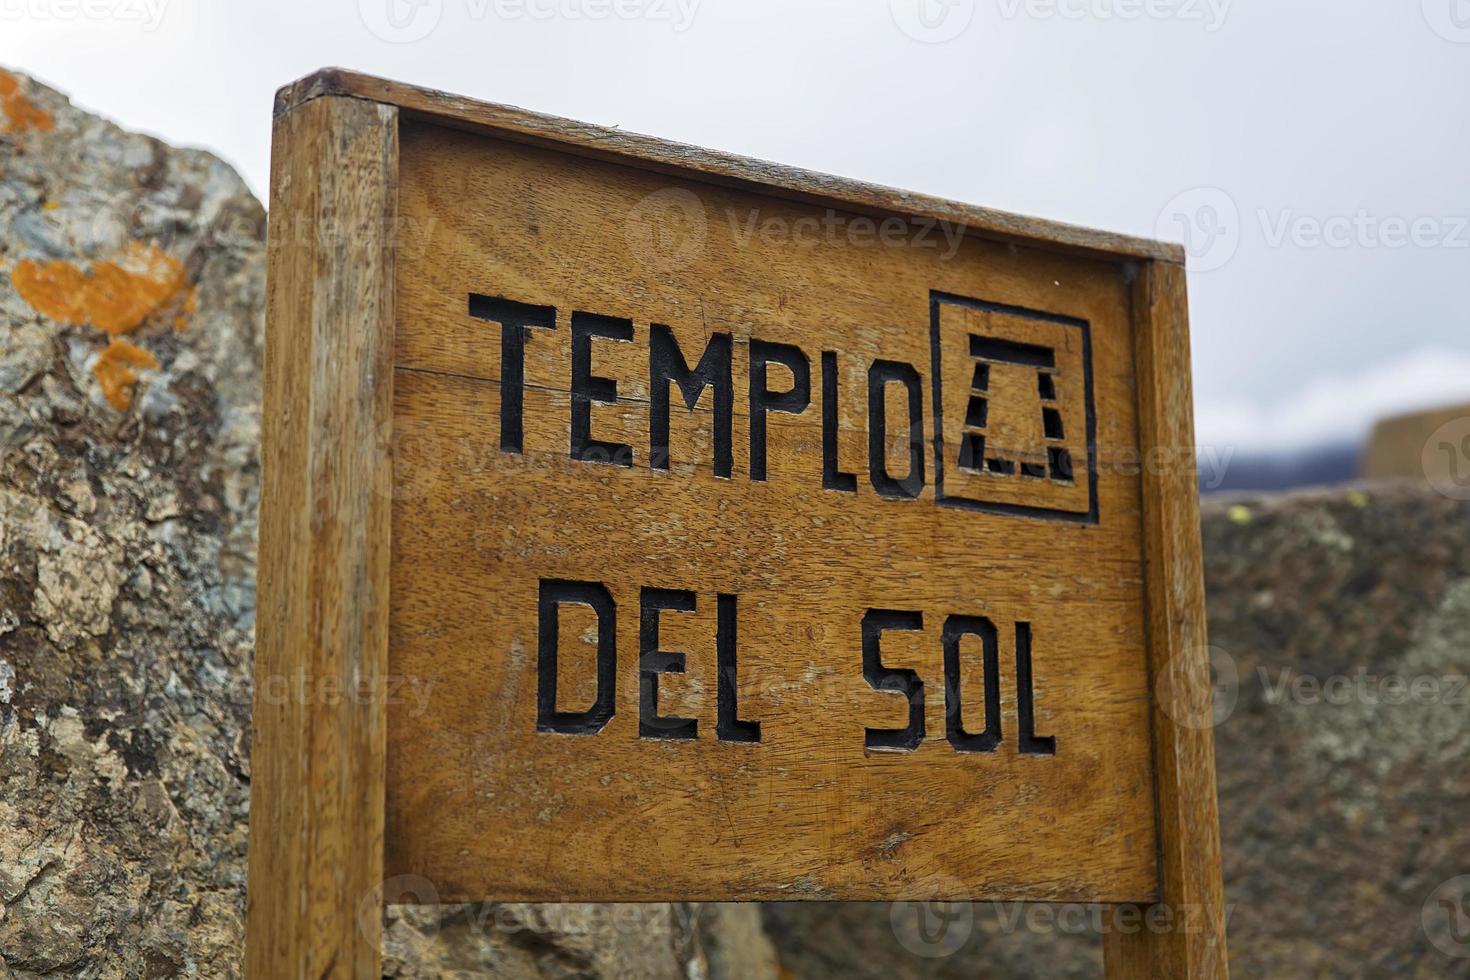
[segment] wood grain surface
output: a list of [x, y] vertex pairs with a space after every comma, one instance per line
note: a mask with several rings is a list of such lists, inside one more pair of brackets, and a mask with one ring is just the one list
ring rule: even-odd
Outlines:
[[406, 117], [540, 145], [562, 152], [631, 165], [673, 176], [683, 176], [825, 206], [835, 200], [854, 213], [911, 215], [946, 221], [978, 234], [1007, 241], [1075, 251], [1107, 259], [1122, 257], [1184, 263], [1182, 246], [982, 207], [679, 143], [411, 85], [340, 68], [325, 68], [282, 88], [276, 95], [277, 114], [316, 98], [337, 95], [396, 105]]
[[[1212, 682], [1206, 627], [1198, 501], [1193, 466], [1171, 465], [1145, 468], [1145, 543], [1152, 670], [1154, 674], [1153, 722], [1159, 799], [1160, 867], [1163, 901], [1150, 910], [1115, 910], [1104, 944], [1108, 976], [1146, 979], [1162, 977], [1219, 978], [1228, 976], [1224, 901], [1214, 760]], [[1154, 263], [1136, 283], [1139, 396], [1144, 450], [1177, 459], [1176, 446], [1194, 446], [1186, 288], [1183, 269]], [[1128, 915], [1132, 928], [1119, 927], [1120, 917]], [[1137, 923], [1150, 921], [1162, 927], [1140, 929]]]
[[357, 100], [323, 97], [278, 118], [274, 129], [263, 416], [262, 487], [252, 762], [246, 969], [251, 978], [378, 976], [383, 840], [385, 717], [382, 689], [387, 663], [393, 289], [391, 227], [396, 199], [398, 128], [395, 108]]
[[249, 976], [377, 976], [381, 903], [404, 900], [1016, 899], [1108, 902], [1108, 976], [1219, 977], [1226, 964], [1193, 453], [1183, 252], [1177, 247], [911, 194], [329, 69], [279, 93], [274, 147], [247, 958]]
[[[857, 214], [407, 121], [402, 130], [395, 370], [395, 461], [390, 672], [422, 695], [388, 704], [387, 871], [428, 877], [443, 900], [878, 899], [950, 897], [1151, 902], [1159, 897], [1130, 266], [966, 236], [926, 246], [912, 223], [885, 239]], [[539, 599], [548, 582], [598, 582], [615, 605], [615, 713], [595, 735], [538, 730]], [[972, 510], [937, 498], [933, 371], [937, 336], [944, 387], [975, 393], [971, 334], [1002, 341], [1003, 356], [988, 365], [990, 448], [1019, 462], [1045, 459], [1037, 374], [1054, 374], [1055, 401], [1077, 458], [1072, 485], [1015, 473], [958, 473], [961, 397], [945, 407], [947, 493], [1003, 507]], [[651, 466], [650, 336], [665, 325], [691, 367], [715, 336], [731, 338], [730, 473], [716, 475], [721, 417], [707, 389], [691, 412], [673, 387], [667, 470]], [[944, 628], [983, 617], [995, 625], [1001, 740], [992, 752], [958, 751], [947, 737]], [[910, 702], [865, 680], [862, 623], [872, 610], [902, 612], [916, 628], [882, 633], [882, 666], [915, 672], [924, 685], [924, 739], [908, 751], [867, 747], [867, 729], [905, 729]], [[640, 704], [641, 607], [649, 589], [692, 591], [694, 609], [659, 613], [658, 649], [685, 654], [685, 672], [658, 674], [657, 715], [695, 721], [693, 740], [650, 736]], [[597, 701], [598, 620], [589, 605], [560, 606], [556, 708], [574, 715]], [[753, 412], [752, 364], [775, 345], [799, 349], [809, 373], [810, 404]], [[718, 595], [735, 596], [738, 718], [760, 723], [759, 743], [718, 737]], [[527, 328], [520, 374], [502, 352], [503, 324], [483, 315], [490, 299], [554, 308], [553, 325]], [[959, 640], [959, 703], [967, 732], [985, 729], [985, 680], [980, 638]], [[834, 354], [836, 471], [853, 474], [852, 490], [823, 485], [823, 351]], [[1018, 648], [1023, 628], [1031, 637], [1033, 736], [1055, 740], [1054, 755], [1023, 750]], [[896, 364], [897, 380], [881, 380], [884, 466], [874, 478], [870, 384], [875, 363]], [[576, 322], [610, 333], [626, 319], [626, 337], [592, 336], [581, 372], [616, 384], [579, 390], [573, 380]], [[571, 456], [576, 414], [596, 442], [628, 446], [599, 460]], [[521, 402], [520, 452], [506, 451], [502, 405], [508, 391]], [[880, 479], [912, 484], [915, 441], [924, 473], [918, 496], [880, 494]], [[786, 392], [802, 373], [770, 365], [764, 389]], [[1089, 520], [1087, 416], [1092, 415], [1096, 520]], [[767, 428], [762, 481], [751, 434], [760, 417]], [[918, 385], [919, 424], [913, 427], [907, 378]], [[1042, 347], [1054, 352], [1046, 370], [1024, 361]]]

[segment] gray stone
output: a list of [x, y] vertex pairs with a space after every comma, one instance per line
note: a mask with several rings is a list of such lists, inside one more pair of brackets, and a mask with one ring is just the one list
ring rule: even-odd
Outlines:
[[[88, 978], [239, 975], [248, 794], [250, 615], [202, 599], [225, 588], [253, 594], [264, 212], [232, 170], [206, 153], [172, 148], [86, 115], [54, 92], [22, 79], [21, 94], [53, 118], [53, 128], [0, 135], [0, 512], [0, 977], [62, 975]], [[123, 253], [132, 242], [178, 261], [183, 282], [124, 337], [159, 365], [139, 372], [127, 410], [110, 405], [91, 367], [112, 338], [85, 317], [50, 317], [17, 282], [18, 269], [59, 259], [83, 274]], [[225, 243], [213, 236], [210, 216], [226, 212], [253, 219], [255, 235]], [[156, 540], [150, 520], [174, 514], [179, 529], [168, 547]], [[222, 665], [217, 676], [200, 674], [206, 659]], [[164, 406], [145, 417], [139, 404]]]

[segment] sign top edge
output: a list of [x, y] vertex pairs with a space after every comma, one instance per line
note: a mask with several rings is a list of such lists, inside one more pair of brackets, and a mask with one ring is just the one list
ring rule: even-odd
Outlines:
[[1141, 260], [1185, 265], [1185, 250], [1181, 245], [1032, 217], [681, 143], [421, 87], [342, 68], [322, 68], [277, 90], [273, 116], [280, 117], [318, 98], [334, 96], [362, 99], [392, 105], [414, 118], [675, 175], [815, 203], [837, 204], [851, 210], [922, 217], [951, 222], [983, 237], [1086, 254], [1091, 257], [1118, 262]]

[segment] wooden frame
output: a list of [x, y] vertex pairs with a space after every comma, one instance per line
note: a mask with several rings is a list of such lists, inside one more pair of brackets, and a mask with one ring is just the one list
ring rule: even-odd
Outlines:
[[395, 255], [399, 122], [412, 119], [726, 186], [866, 214], [940, 219], [962, 225], [969, 235], [1107, 259], [1134, 274], [1133, 315], [1141, 448], [1146, 462], [1143, 481], [1148, 648], [1156, 695], [1152, 713], [1160, 907], [1171, 927], [1139, 928], [1150, 910], [1117, 911], [1104, 943], [1109, 977], [1219, 977], [1227, 974], [1211, 728], [1179, 709], [1177, 701], [1207, 697], [1209, 686], [1195, 478], [1183, 250], [1176, 246], [1031, 219], [683, 146], [336, 70], [325, 70], [284, 88], [277, 97], [273, 148], [258, 631], [246, 963], [250, 977], [376, 977], [378, 973], [384, 858], [386, 708], [381, 697], [343, 696], [343, 692], [378, 692], [387, 672]]

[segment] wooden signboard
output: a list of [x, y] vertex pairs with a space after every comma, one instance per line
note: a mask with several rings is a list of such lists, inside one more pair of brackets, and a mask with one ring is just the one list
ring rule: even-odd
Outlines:
[[1211, 733], [1197, 709], [1208, 698], [1182, 256], [1178, 248], [1017, 217], [670, 144], [332, 70], [283, 90], [275, 122], [249, 912], [249, 968], [253, 976], [376, 976], [383, 881], [419, 875], [441, 901], [862, 900], [987, 899], [1159, 906], [1167, 926], [1106, 930], [1110, 976], [1223, 976], [1225, 960]]

